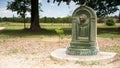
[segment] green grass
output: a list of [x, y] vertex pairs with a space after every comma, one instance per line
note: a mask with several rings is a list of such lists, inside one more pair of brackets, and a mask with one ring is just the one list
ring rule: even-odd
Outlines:
[[87, 65], [100, 65], [100, 62], [96, 61], [87, 62], [83, 61], [76, 61], [75, 64], [79, 64], [84, 66]]
[[43, 31], [39, 32], [41, 31], [37, 32], [32, 32], [28, 30], [18, 29], [13, 30], [9, 29], [11, 30], [6, 29], [4, 30], [0, 33], [0, 38], [8, 38], [21, 37], [42, 37], [46, 36], [50, 37], [51, 36], [55, 36], [57, 34], [55, 32], [51, 30], [47, 31]]
[[[3, 22], [4, 23], [0, 23], [0, 27], [7, 27], [5, 28], [7, 29], [0, 31], [0, 38], [7, 38], [22, 37], [42, 37], [46, 36], [49, 37], [54, 36], [58, 36], [56, 32], [55, 33], [55, 29], [60, 28], [63, 30], [64, 30], [65, 36], [71, 36], [71, 24], [59, 24], [61, 23], [55, 24], [51, 23], [45, 24], [47, 23], [42, 23], [40, 24], [42, 28], [47, 29], [44, 31], [32, 32], [28, 30], [24, 30], [24, 26], [23, 23], [17, 23]], [[118, 38], [119, 37], [120, 39], [120, 27], [119, 29], [120, 25], [112, 26], [108, 27], [110, 26], [100, 25], [98, 25], [98, 37], [103, 37], [108, 38], [106, 37], [111, 38]], [[30, 26], [29, 22], [28, 24], [27, 22], [26, 27], [29, 28]]]
[[108, 26], [102, 23], [103, 24], [97, 24], [97, 27], [100, 28], [120, 28], [120, 23], [115, 24], [117, 25], [112, 26]]
[[[2, 27], [6, 27], [6, 29], [1, 31], [0, 34], [0, 38], [8, 38], [21, 37], [37, 37], [48, 36], [52, 36], [56, 34], [54, 30], [48, 30], [44, 31], [32, 32], [26, 29], [25, 30], [23, 26], [25, 26], [21, 23], [0, 23], [1, 28]], [[27, 26], [26, 24], [27, 28], [31, 25], [27, 24]]]
[[76, 61], [75, 64], [77, 64], [84, 65], [84, 66], [89, 64], [85, 63], [87, 62], [81, 61]]

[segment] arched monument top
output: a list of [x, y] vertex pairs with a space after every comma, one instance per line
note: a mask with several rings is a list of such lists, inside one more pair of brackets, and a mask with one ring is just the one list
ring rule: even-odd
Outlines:
[[[97, 18], [96, 13], [93, 9], [87, 6], [83, 5], [81, 5], [81, 6], [74, 10], [73, 15], [72, 13], [72, 17], [79, 16], [79, 15], [84, 13], [85, 14], [86, 14], [87, 11], [90, 15], [90, 17], [97, 19], [95, 18]], [[86, 12], [84, 12], [84, 11], [85, 11]]]

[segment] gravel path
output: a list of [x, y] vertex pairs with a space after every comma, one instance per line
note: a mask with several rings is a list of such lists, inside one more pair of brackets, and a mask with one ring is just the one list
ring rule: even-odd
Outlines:
[[[54, 50], [60, 48], [65, 48], [69, 46], [69, 43], [71, 39], [69, 38], [65, 38], [60, 41], [60, 44], [59, 42], [59, 38], [57, 37], [50, 37], [46, 38], [5, 38], [7, 39], [3, 38], [0, 38], [0, 68], [120, 68], [119, 62], [120, 64], [120, 58], [116, 58], [118, 59], [116, 60], [115, 61], [105, 65], [103, 64], [93, 64], [89, 65], [84, 63], [75, 63], [64, 61], [65, 62], [54, 60], [54, 59], [50, 57], [50, 53]], [[120, 38], [113, 39], [107, 38], [98, 38], [98, 42], [100, 49], [105, 48], [103, 47], [108, 47], [108, 46], [110, 47], [116, 45], [120, 45]], [[106, 42], [110, 41], [109, 42], [109, 43]]]
[[1, 30], [5, 29], [5, 27], [0, 27], [0, 31]]

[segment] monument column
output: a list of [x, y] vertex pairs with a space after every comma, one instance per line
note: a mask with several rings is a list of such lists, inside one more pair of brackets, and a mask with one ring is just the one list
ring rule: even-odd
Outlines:
[[70, 47], [68, 47], [66, 53], [69, 55], [96, 55], [98, 52], [98, 47], [96, 39], [97, 31], [96, 25], [97, 21], [97, 17], [95, 12], [92, 8], [85, 6], [84, 7], [83, 5], [79, 7], [73, 12], [72, 17], [73, 18], [72, 23], [72, 40], [70, 44]]

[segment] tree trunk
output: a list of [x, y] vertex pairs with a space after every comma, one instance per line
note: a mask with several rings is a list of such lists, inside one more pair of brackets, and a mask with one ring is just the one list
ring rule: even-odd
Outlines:
[[118, 17], [120, 23], [120, 8], [119, 10], [119, 16]]
[[24, 29], [26, 29], [25, 18], [25, 13], [23, 18], [24, 20], [23, 19], [24, 24]]
[[31, 21], [30, 30], [31, 30], [35, 31], [40, 30], [39, 19], [39, 13], [38, 4], [38, 0], [31, 0]]
[[24, 3], [24, 7], [23, 16], [24, 28], [25, 29], [26, 29], [25, 20], [25, 12], [26, 14], [25, 9], [26, 11], [25, 6], [25, 0], [23, 1]]

